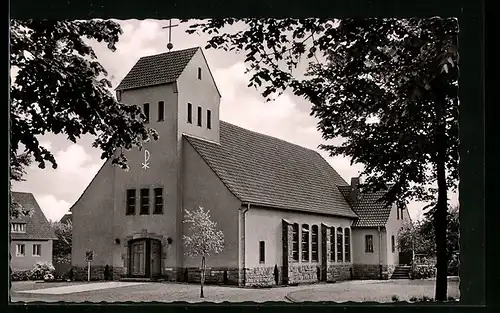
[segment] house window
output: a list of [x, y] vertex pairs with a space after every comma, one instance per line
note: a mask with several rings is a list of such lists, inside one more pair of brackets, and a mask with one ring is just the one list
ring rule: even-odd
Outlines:
[[401, 212], [400, 217], [401, 215], [401, 220], [403, 220], [404, 219], [403, 208], [401, 208]]
[[12, 223], [11, 226], [11, 232], [16, 233], [25, 233], [26, 231], [26, 224], [24, 223]]
[[118, 90], [120, 91], [116, 91], [116, 93], [117, 101], [120, 102], [121, 100], [122, 91]]
[[33, 244], [32, 249], [32, 256], [41, 256], [41, 244]]
[[331, 228], [330, 237], [330, 260], [331, 262], [335, 262], [335, 227], [333, 227]]
[[16, 247], [16, 256], [21, 257], [25, 256], [25, 245], [23, 244], [17, 244]]
[[313, 262], [317, 262], [318, 260], [318, 227], [317, 225], [313, 225], [312, 228], [312, 234], [311, 232], [312, 237], [311, 250], [312, 254], [311, 258]]
[[296, 222], [294, 225], [293, 223], [292, 234], [292, 259], [295, 261], [299, 261], [299, 226]]
[[302, 227], [302, 261], [309, 261], [309, 225], [305, 224], [303, 224]]
[[140, 200], [141, 204], [140, 209], [140, 214], [149, 214], [149, 189], [141, 189], [140, 194]]
[[392, 253], [395, 253], [395, 237], [393, 234], [391, 237], [391, 245]]
[[143, 112], [146, 118], [146, 123], [149, 122], [149, 116], [150, 110], [149, 103], [144, 103], [143, 106]]
[[159, 101], [158, 104], [158, 121], [164, 121], [164, 101]]
[[344, 252], [345, 256], [345, 262], [349, 262], [351, 261], [350, 256], [350, 230], [349, 228], [345, 228], [344, 234], [345, 250]]
[[343, 262], [343, 229], [340, 227], [338, 227], [337, 230], [337, 262]]
[[372, 253], [374, 252], [373, 245], [373, 235], [365, 235], [365, 253]]
[[202, 125], [202, 108], [199, 106], [198, 105], [197, 112], [197, 125], [201, 127]]
[[154, 202], [155, 200], [154, 207], [154, 214], [162, 214], [163, 212], [163, 189], [161, 188], [155, 188], [154, 191]]
[[200, 67], [198, 67], [198, 79], [201, 80], [202, 78], [202, 71]]
[[260, 241], [259, 244], [259, 263], [263, 264], [264, 262], [265, 264], [265, 243], [264, 241]]
[[207, 129], [211, 129], [211, 110], [207, 110]]
[[126, 210], [126, 215], [133, 215], [135, 214], [136, 198], [136, 190], [134, 189], [129, 189], [128, 191], [127, 189]]
[[188, 105], [187, 110], [188, 110], [187, 115], [187, 121], [188, 123], [192, 123], [192, 104], [190, 103], [186, 104]]
[[397, 220], [401, 219], [400, 218], [400, 213], [399, 208], [396, 208], [397, 214]]

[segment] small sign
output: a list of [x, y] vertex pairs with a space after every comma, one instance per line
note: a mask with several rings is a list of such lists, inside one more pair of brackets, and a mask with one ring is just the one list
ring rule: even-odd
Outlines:
[[93, 251], [89, 250], [87, 251], [86, 252], [86, 262], [92, 262], [93, 260]]

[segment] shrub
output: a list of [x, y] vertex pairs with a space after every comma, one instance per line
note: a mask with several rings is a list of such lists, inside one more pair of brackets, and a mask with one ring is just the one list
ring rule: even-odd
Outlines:
[[13, 269], [12, 271], [11, 269], [11, 280], [14, 281], [24, 281], [29, 280], [29, 276], [30, 270], [17, 270]]
[[50, 263], [46, 262], [41, 262], [41, 261], [36, 263], [31, 271], [30, 270], [29, 276], [30, 280], [42, 280], [46, 274], [53, 274], [55, 270], [54, 266]]
[[457, 254], [453, 254], [450, 258], [448, 265], [448, 276], [458, 276], [459, 274], [459, 270], [460, 264], [459, 255]]
[[45, 274], [43, 278], [45, 282], [46, 281], [51, 281], [55, 280], [55, 279], [54, 275], [53, 275], [49, 273], [50, 274]]
[[423, 279], [432, 278], [436, 276], [436, 269], [434, 265], [419, 265], [413, 264], [410, 270], [410, 278], [413, 279]]

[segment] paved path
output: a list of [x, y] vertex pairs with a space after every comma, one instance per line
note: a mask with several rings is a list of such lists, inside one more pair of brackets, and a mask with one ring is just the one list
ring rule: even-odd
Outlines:
[[114, 288], [135, 286], [147, 284], [146, 283], [130, 282], [102, 282], [104, 283], [83, 284], [66, 286], [47, 288], [40, 289], [19, 291], [19, 293], [37, 294], [56, 295], [64, 295], [74, 293]]

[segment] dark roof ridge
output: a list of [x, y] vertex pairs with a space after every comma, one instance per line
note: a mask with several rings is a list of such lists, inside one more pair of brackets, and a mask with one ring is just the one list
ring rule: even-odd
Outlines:
[[200, 49], [202, 48], [199, 46], [196, 47], [194, 47], [178, 50], [176, 50], [164, 52], [147, 55], [142, 56], [137, 60], [139, 60], [152, 57], [159, 56], [167, 55], [168, 54], [178, 52], [182, 52]]

